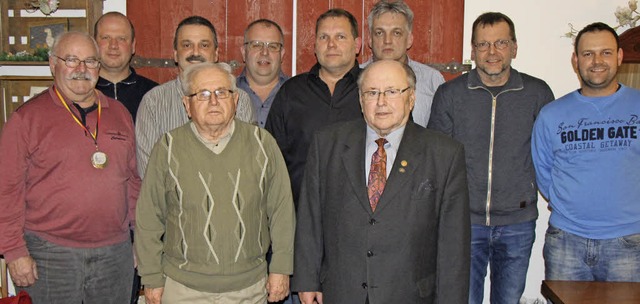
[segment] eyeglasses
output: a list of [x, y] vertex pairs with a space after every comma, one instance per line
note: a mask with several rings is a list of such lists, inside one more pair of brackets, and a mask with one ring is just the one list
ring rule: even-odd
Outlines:
[[101, 65], [100, 61], [94, 58], [88, 58], [84, 60], [81, 60], [75, 57], [63, 58], [60, 57], [56, 55], [52, 55], [55, 57], [65, 62], [65, 65], [70, 68], [74, 68], [78, 67], [81, 63], [85, 64], [86, 68], [92, 69], [96, 69]]
[[488, 42], [481, 42], [474, 44], [475, 47], [478, 51], [483, 52], [489, 50], [490, 46], [492, 45], [498, 50], [502, 50], [508, 47], [511, 42], [511, 40], [498, 40], [492, 43]]
[[188, 95], [186, 96], [189, 97], [193, 97], [195, 96], [197, 100], [202, 101], [209, 101], [213, 95], [214, 97], [215, 95], [216, 100], [221, 100], [229, 98], [234, 92], [233, 90], [225, 89], [217, 89], [213, 92], [209, 90], [205, 89], [198, 92]]
[[254, 40], [254, 41], [245, 42], [244, 45], [248, 46], [250, 50], [255, 51], [261, 51], [266, 47], [268, 51], [273, 52], [279, 52], [282, 48], [282, 43], [276, 42], [266, 42]]
[[381, 95], [385, 96], [388, 99], [395, 99], [399, 98], [401, 94], [410, 89], [411, 88], [410, 86], [404, 89], [388, 89], [384, 91], [375, 90], [367, 91], [361, 93], [363, 100], [367, 101], [371, 101], [378, 100]]

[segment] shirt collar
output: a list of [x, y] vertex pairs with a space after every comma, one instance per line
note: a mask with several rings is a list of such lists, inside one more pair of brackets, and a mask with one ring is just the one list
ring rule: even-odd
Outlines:
[[[237, 81], [242, 83], [246, 84], [247, 87], [250, 87], [248, 81], [246, 74], [246, 66], [242, 71], [237, 78]], [[289, 77], [288, 76], [284, 74], [282, 70], [280, 70], [278, 75], [279, 83], [280, 84], [284, 83]]]
[[[406, 127], [406, 123], [405, 125], [393, 131], [384, 137], [390, 145], [390, 146], [396, 150], [398, 150], [400, 144]], [[377, 145], [374, 141], [381, 137], [368, 125], [367, 126], [366, 144], [368, 145], [372, 143], [375, 145]]]
[[[354, 79], [356, 81], [362, 69], [359, 66], [357, 61], [358, 60], [354, 61], [354, 65], [352, 67], [342, 78], [348, 77], [348, 75]], [[314, 75], [319, 78], [320, 76], [319, 74], [321, 66], [318, 62], [311, 68], [312, 69], [308, 72], [313, 75]]]
[[[117, 83], [123, 83], [128, 85], [136, 83], [137, 75], [134, 68], [130, 67], [129, 66], [130, 73], [125, 79]], [[96, 85], [101, 87], [106, 86], [113, 84], [113, 83], [108, 80], [104, 78], [99, 76], [98, 81]]]

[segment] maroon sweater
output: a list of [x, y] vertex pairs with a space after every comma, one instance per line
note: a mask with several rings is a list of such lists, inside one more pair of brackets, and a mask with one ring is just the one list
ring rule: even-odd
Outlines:
[[[134, 226], [135, 207], [140, 185], [136, 167], [134, 129], [131, 116], [121, 103], [98, 93], [102, 108], [97, 147], [108, 156], [108, 164], [103, 170], [92, 167], [91, 156], [96, 150], [93, 139], [76, 123], [57, 97], [54, 89], [50, 88], [20, 107], [11, 115], [0, 136], [0, 251], [9, 262], [29, 254], [24, 239], [24, 233], [33, 233], [46, 240], [62, 246], [84, 248], [95, 248], [119, 243], [129, 239], [129, 228]], [[91, 132], [95, 130], [98, 112], [94, 110], [86, 114], [86, 124]], [[70, 103], [69, 108], [80, 118], [78, 110]]]

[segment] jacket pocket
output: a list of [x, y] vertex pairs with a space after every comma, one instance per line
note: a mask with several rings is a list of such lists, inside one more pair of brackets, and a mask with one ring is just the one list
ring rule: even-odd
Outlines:
[[433, 274], [421, 279], [416, 282], [420, 298], [433, 298], [433, 297], [435, 293], [435, 274]]

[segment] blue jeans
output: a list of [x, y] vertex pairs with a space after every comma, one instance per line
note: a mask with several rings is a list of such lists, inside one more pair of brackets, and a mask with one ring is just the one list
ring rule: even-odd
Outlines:
[[32, 234], [26, 233], [25, 238], [30, 255], [35, 261], [37, 266], [38, 278], [34, 284], [23, 289], [27, 291], [33, 299], [33, 303], [62, 304], [79, 304], [83, 303], [100, 304], [112, 303], [117, 304], [129, 303], [131, 299], [131, 292], [133, 276], [133, 252], [130, 240], [114, 245], [96, 248], [72, 248], [57, 245], [42, 239]]
[[491, 284], [490, 302], [500, 304], [517, 304], [524, 291], [531, 252], [535, 236], [535, 221], [502, 226], [471, 225], [471, 258], [470, 293], [469, 304], [483, 304], [484, 290], [484, 281], [487, 274], [487, 266], [489, 265], [491, 272], [490, 278]]
[[543, 254], [545, 265], [545, 279], [550, 280], [602, 281], [617, 281], [640, 282], [640, 233], [612, 239], [589, 239], [578, 236], [549, 225], [546, 233]]

